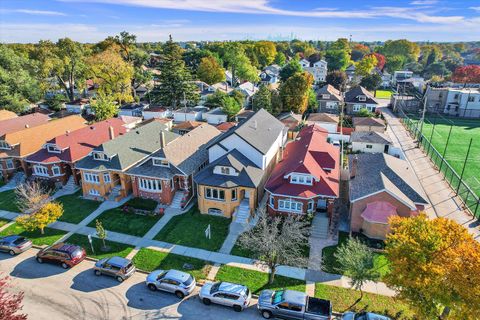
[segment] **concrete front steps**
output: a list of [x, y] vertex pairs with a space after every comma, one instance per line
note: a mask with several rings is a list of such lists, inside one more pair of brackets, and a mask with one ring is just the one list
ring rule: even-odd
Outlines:
[[310, 236], [316, 238], [322, 239], [326, 239], [328, 238], [329, 228], [329, 219], [326, 213], [316, 213], [313, 219], [311, 228], [310, 232]]

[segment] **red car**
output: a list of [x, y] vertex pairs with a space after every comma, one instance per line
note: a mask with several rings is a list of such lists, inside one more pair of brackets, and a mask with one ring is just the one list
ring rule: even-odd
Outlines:
[[70, 268], [78, 264], [85, 259], [86, 255], [85, 250], [81, 247], [76, 245], [65, 243], [59, 243], [54, 245], [47, 247], [39, 251], [36, 256], [36, 260], [40, 263], [47, 262], [59, 264], [65, 269]]

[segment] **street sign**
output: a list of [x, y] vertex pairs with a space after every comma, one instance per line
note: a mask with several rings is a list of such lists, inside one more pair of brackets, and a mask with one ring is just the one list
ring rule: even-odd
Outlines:
[[209, 224], [205, 231], [205, 234], [206, 238], [211, 239], [211, 225]]

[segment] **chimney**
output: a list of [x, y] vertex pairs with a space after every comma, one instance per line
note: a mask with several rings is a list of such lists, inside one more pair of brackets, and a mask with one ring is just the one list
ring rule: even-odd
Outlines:
[[109, 126], [109, 136], [110, 140], [113, 140], [115, 137], [114, 128], [111, 126]]
[[358, 157], [355, 155], [352, 161], [352, 165], [350, 169], [350, 177], [351, 179], [355, 178], [357, 169]]
[[162, 149], [165, 148], [166, 143], [165, 142], [165, 134], [163, 130], [160, 133], [160, 146]]
[[253, 128], [256, 129], [257, 129], [257, 120], [254, 120], [253, 123]]

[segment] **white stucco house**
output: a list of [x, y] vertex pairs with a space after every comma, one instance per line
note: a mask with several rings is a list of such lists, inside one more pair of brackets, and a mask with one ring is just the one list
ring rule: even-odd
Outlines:
[[373, 153], [389, 153], [389, 148], [393, 143], [387, 134], [379, 132], [373, 131], [354, 131], [350, 137], [350, 141], [352, 149], [352, 152]]
[[218, 107], [218, 108], [213, 109], [203, 114], [203, 120], [207, 121], [209, 124], [216, 125], [225, 122], [227, 122], [228, 116], [222, 109], [223, 108]]

